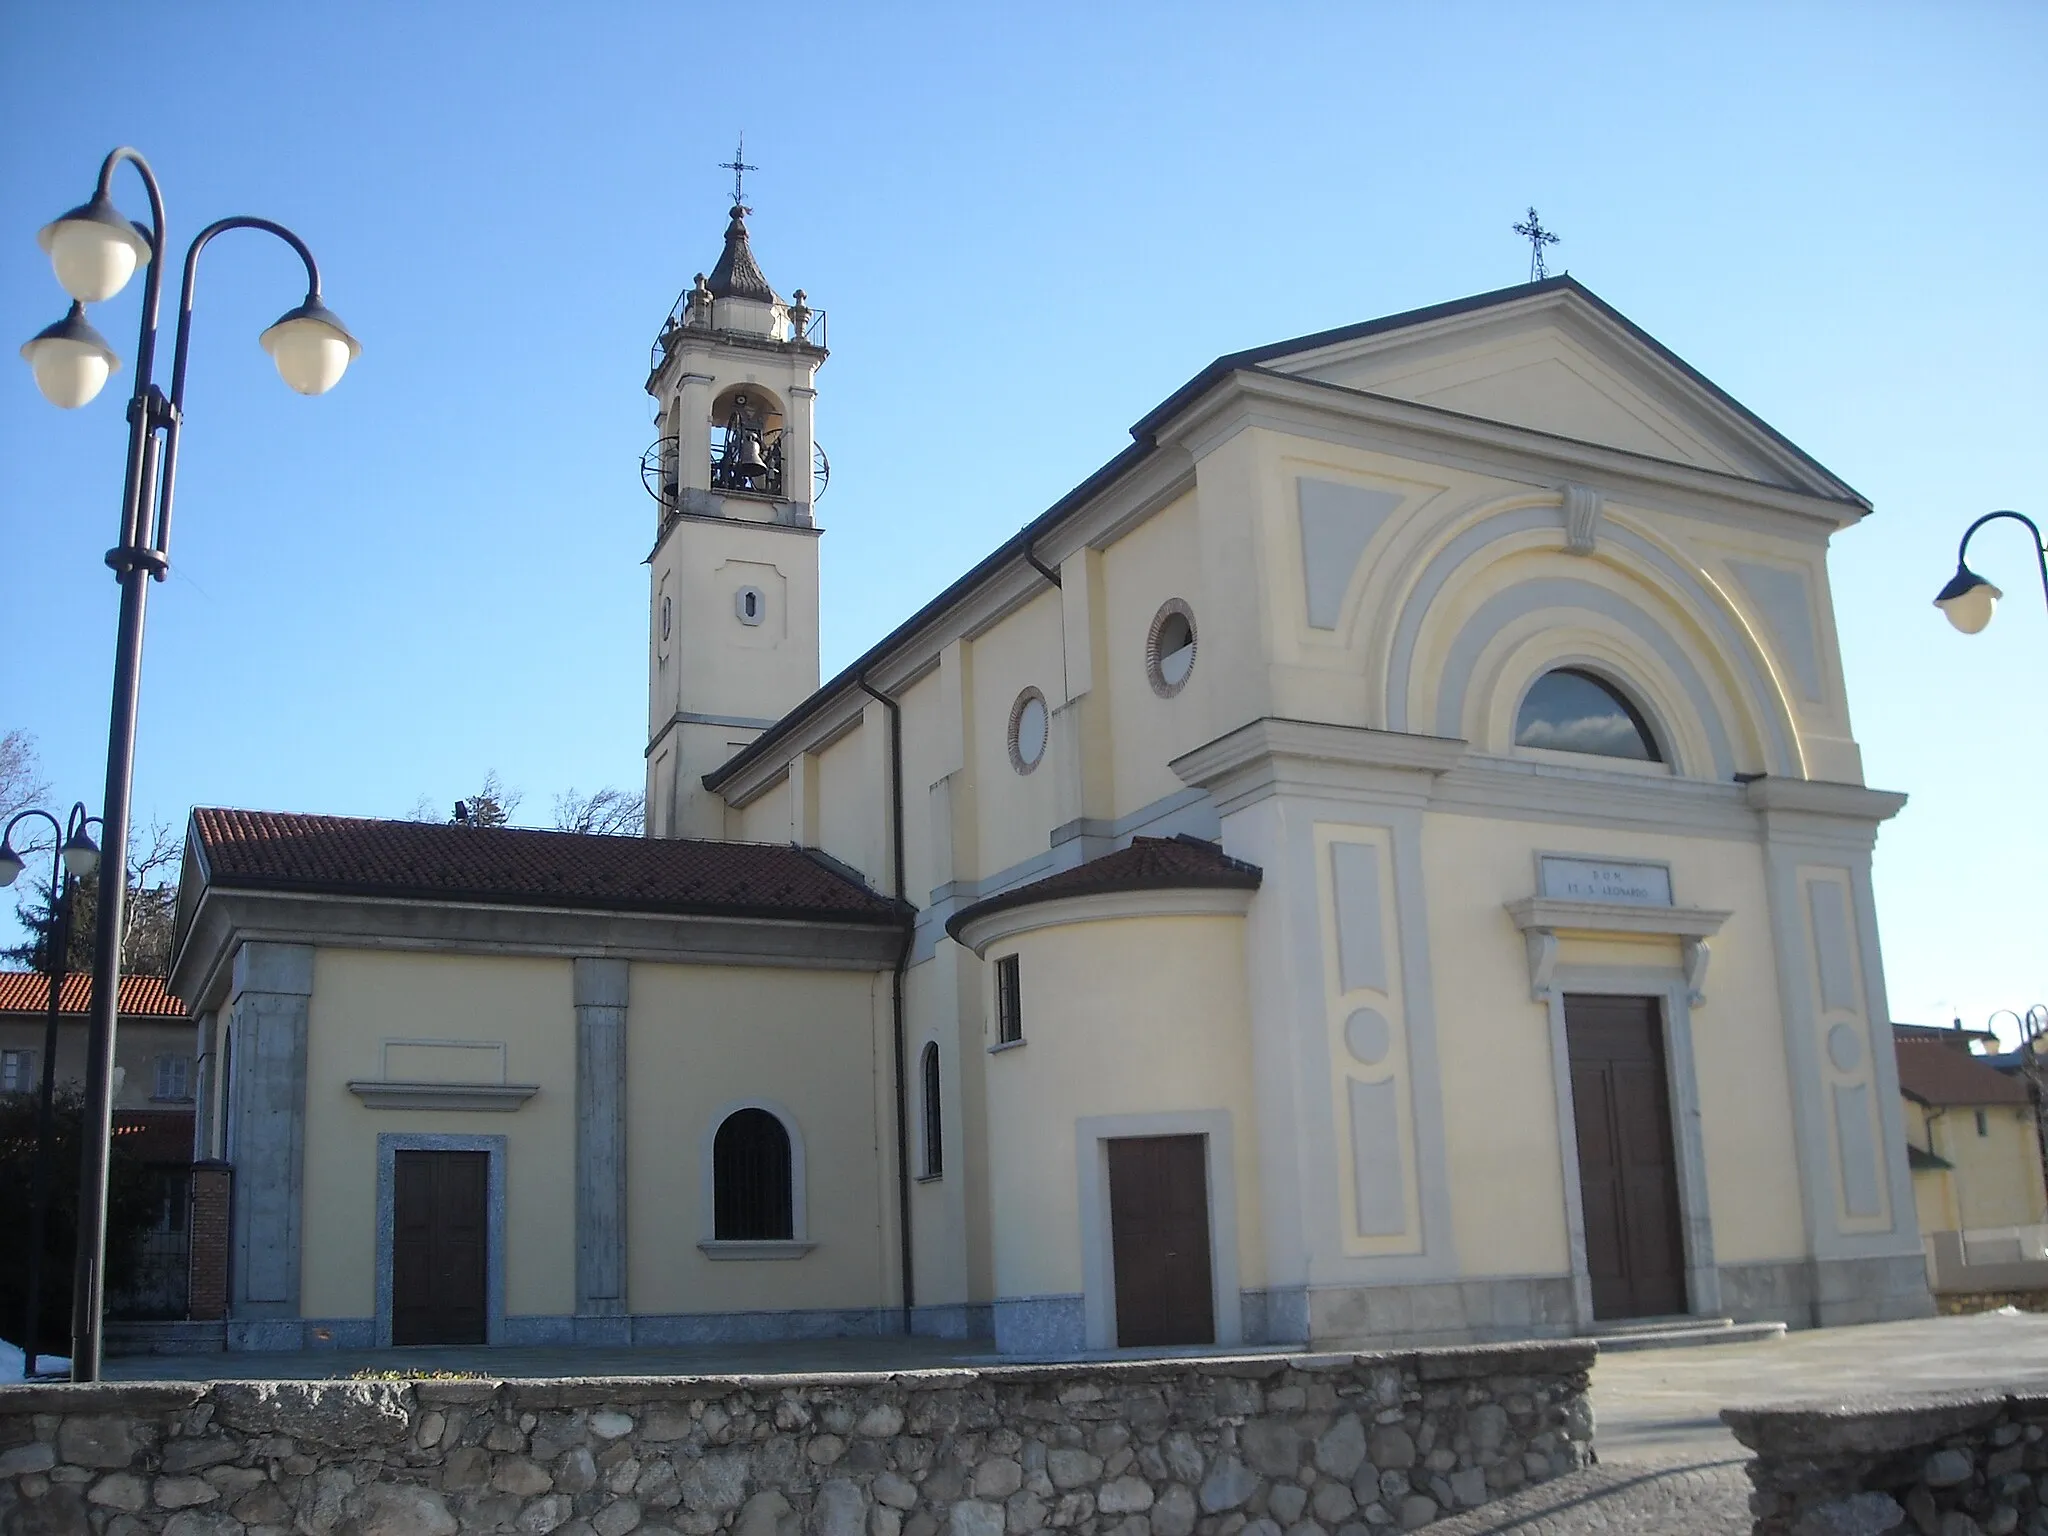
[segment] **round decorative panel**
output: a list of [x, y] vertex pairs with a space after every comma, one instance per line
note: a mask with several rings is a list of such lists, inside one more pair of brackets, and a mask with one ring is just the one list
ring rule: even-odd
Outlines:
[[1369, 1007], [1362, 1007], [1351, 1013], [1344, 1026], [1345, 1042], [1350, 1054], [1363, 1065], [1374, 1066], [1385, 1060], [1391, 1049], [1391, 1027], [1388, 1020], [1378, 1011]]
[[1855, 1072], [1863, 1062], [1863, 1049], [1859, 1033], [1855, 1027], [1845, 1022], [1838, 1022], [1827, 1032], [1826, 1047], [1830, 1061], [1839, 1072], [1846, 1074]]
[[1008, 729], [1008, 752], [1013, 767], [1020, 773], [1031, 773], [1043, 758], [1049, 738], [1049, 713], [1043, 694], [1035, 688], [1027, 688], [1019, 694], [1011, 712]]

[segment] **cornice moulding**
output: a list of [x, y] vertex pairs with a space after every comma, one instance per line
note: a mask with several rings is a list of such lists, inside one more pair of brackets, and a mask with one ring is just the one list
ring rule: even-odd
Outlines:
[[1769, 776], [1749, 781], [1745, 791], [1749, 805], [1762, 812], [1785, 811], [1873, 824], [1891, 819], [1906, 805], [1908, 796], [1903, 793], [1878, 790], [1852, 784]]
[[1578, 932], [1692, 939], [1713, 937], [1733, 913], [1729, 910], [1643, 905], [1531, 896], [1505, 906], [1520, 931]]
[[1186, 916], [1242, 916], [1248, 909], [1255, 891], [1236, 887], [1174, 887], [1144, 890], [1092, 893], [1006, 908], [962, 925], [959, 941], [982, 959], [989, 948], [1005, 939], [1041, 929], [1115, 919]]
[[541, 1091], [538, 1084], [498, 1084], [357, 1079], [347, 1082], [348, 1090], [369, 1109], [513, 1112]]
[[[1381, 787], [1400, 793], [1405, 780], [1408, 794], [1427, 794], [1427, 779], [1450, 770], [1467, 752], [1464, 740], [1266, 716], [1173, 760], [1169, 765], [1184, 783], [1209, 790], [1221, 813], [1297, 778], [1307, 788], [1336, 789], [1364, 775], [1391, 775], [1395, 782]], [[1427, 776], [1419, 786], [1412, 781], [1415, 775]]]

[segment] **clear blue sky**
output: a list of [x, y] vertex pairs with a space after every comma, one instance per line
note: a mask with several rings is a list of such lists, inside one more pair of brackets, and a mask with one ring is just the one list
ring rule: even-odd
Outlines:
[[[676, 294], [717, 255], [734, 134], [746, 130], [756, 249], [771, 280], [831, 312], [818, 430], [835, 470], [822, 515], [827, 675], [1121, 447], [1129, 424], [1217, 353], [1520, 281], [1527, 255], [1508, 227], [1532, 201], [1565, 239], [1554, 259], [1871, 497], [1877, 513], [1835, 543], [1833, 585], [1868, 780], [1914, 797], [1879, 840], [1878, 889], [1894, 1016], [1931, 1022], [2048, 1000], [2042, 764], [2048, 760], [2048, 617], [2021, 537], [1995, 534], [1973, 561], [2011, 594], [1990, 632], [1965, 641], [1929, 607], [1969, 517], [2000, 505], [2047, 514], [2048, 10], [2037, 4], [806, 6], [747, 5], [0, 5], [0, 330], [14, 346], [63, 312], [33, 231], [88, 194], [102, 153], [130, 141], [159, 169], [177, 242], [228, 212], [273, 216], [306, 237], [366, 355], [330, 397], [305, 401], [281, 387], [254, 335], [301, 296], [289, 253], [253, 236], [217, 243], [202, 276], [172, 575], [151, 597], [137, 809], [178, 822], [193, 802], [380, 815], [456, 798], [495, 767], [541, 821], [557, 789], [639, 784], [644, 729], [645, 570], [654, 517], [635, 466], [653, 431], [642, 387], [649, 343]], [[57, 413], [10, 357], [0, 376], [0, 727], [32, 730], [62, 799], [99, 799], [116, 590], [104, 566], [121, 485], [123, 377], [86, 410]], [[131, 360], [139, 283], [94, 315]]]

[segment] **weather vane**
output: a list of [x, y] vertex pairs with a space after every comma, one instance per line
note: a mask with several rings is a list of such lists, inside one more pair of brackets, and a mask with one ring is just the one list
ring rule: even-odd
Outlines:
[[1559, 237], [1542, 227], [1537, 210], [1532, 206], [1528, 210], [1527, 220], [1512, 226], [1514, 232], [1526, 239], [1531, 245], [1530, 282], [1541, 280], [1548, 277], [1544, 248], [1561, 242]]
[[734, 174], [734, 185], [733, 204], [740, 207], [743, 203], [743, 175], [746, 171], [760, 169], [755, 165], [744, 162], [744, 136], [742, 131], [739, 139], [734, 162], [722, 162], [719, 168], [732, 170]]

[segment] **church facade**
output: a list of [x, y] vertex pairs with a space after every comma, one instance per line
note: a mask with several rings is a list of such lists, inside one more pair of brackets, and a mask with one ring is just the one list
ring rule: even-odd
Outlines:
[[230, 1341], [245, 1348], [446, 1341], [684, 1341], [915, 1329], [1037, 1354], [1138, 1346], [1445, 1341], [1581, 1332], [1621, 1319], [1690, 1314], [1827, 1325], [1928, 1312], [1869, 873], [1876, 831], [1904, 799], [1863, 785], [1833, 624], [1826, 551], [1871, 509], [1857, 493], [1568, 276], [1219, 358], [1136, 424], [1131, 445], [834, 678], [819, 683], [815, 414], [824, 318], [767, 284], [735, 206], [721, 257], [663, 327], [646, 387], [656, 402], [645, 840], [203, 809], [192, 823], [173, 986], [200, 1019], [200, 1150], [237, 1170]]

